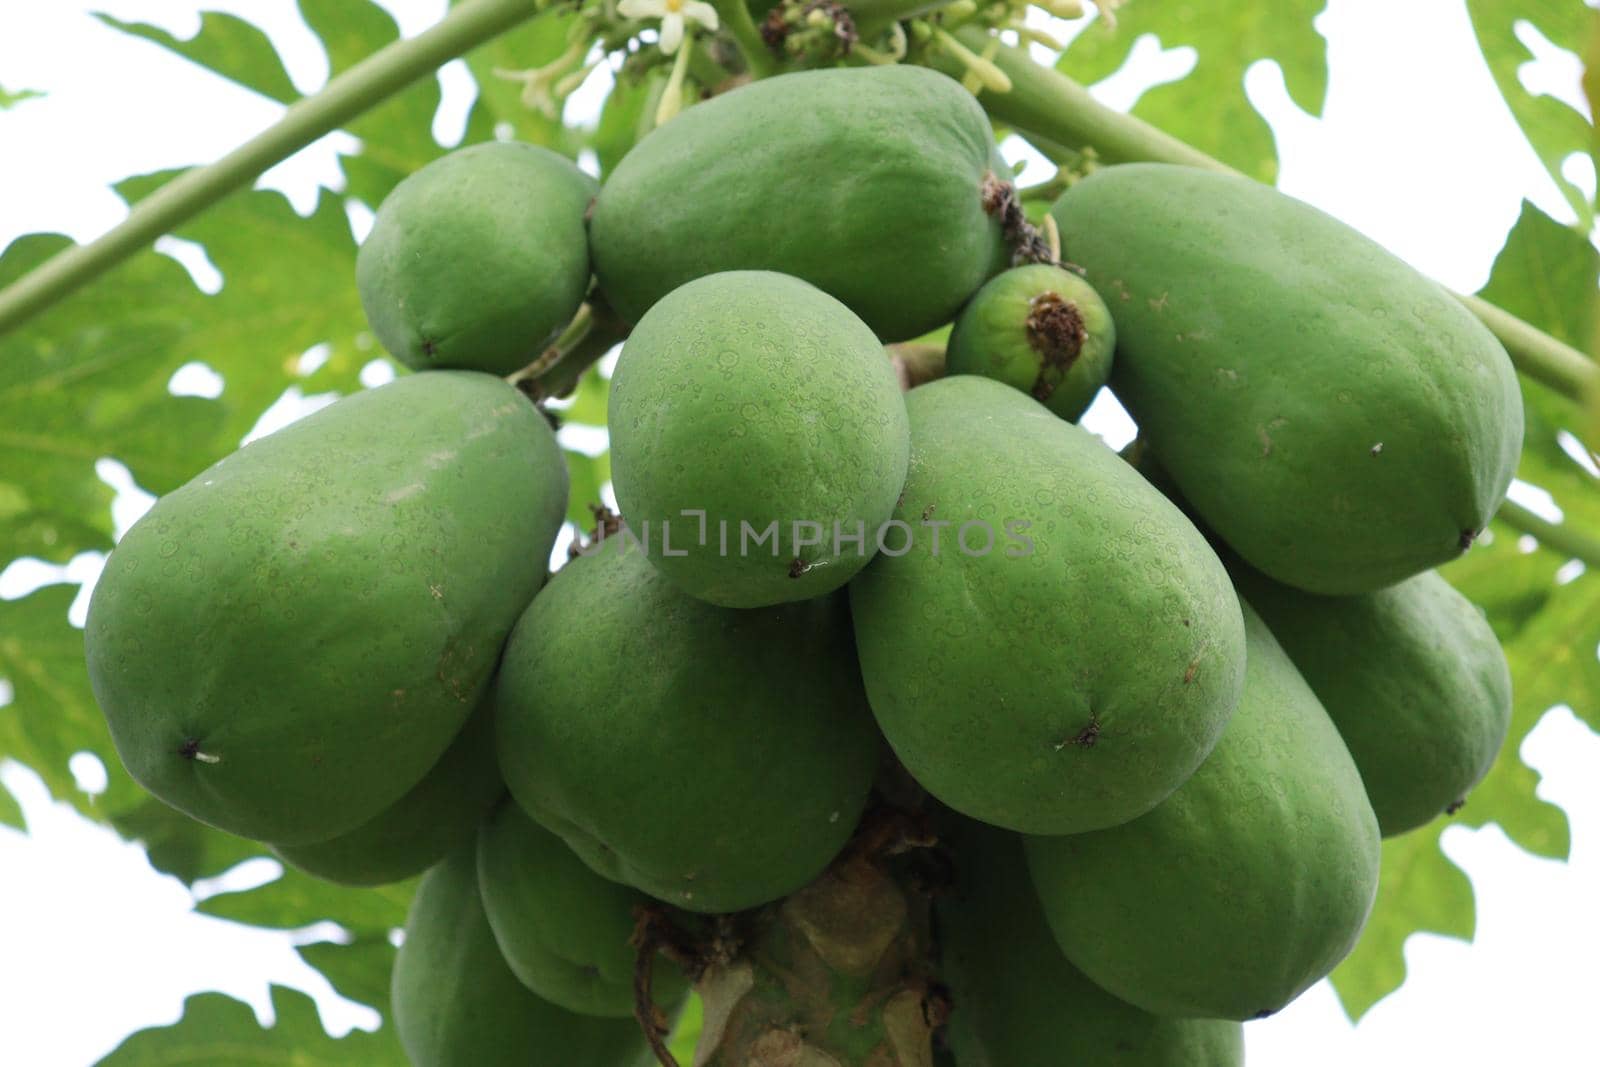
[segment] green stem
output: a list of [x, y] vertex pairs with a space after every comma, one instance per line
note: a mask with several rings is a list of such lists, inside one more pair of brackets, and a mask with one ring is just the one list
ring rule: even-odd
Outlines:
[[[1081, 85], [1056, 70], [1037, 65], [1022, 50], [1001, 45], [992, 60], [1011, 79], [1013, 88], [1007, 93], [984, 92], [979, 99], [996, 120], [1026, 133], [1063, 146], [1093, 146], [1101, 160], [1110, 163], [1145, 161], [1165, 162], [1236, 173], [1219, 161], [1139, 119], [1098, 103]], [[1600, 366], [1585, 355], [1492, 304], [1470, 295], [1458, 298], [1498, 337], [1521, 373], [1581, 403], [1600, 392]], [[965, 26], [954, 32], [957, 39], [974, 52], [987, 48], [992, 35], [978, 26]], [[931, 55], [934, 66], [960, 77], [959, 65], [949, 56]]]
[[1569, 558], [1581, 560], [1587, 567], [1600, 569], [1600, 540], [1585, 534], [1566, 523], [1558, 524], [1549, 522], [1523, 506], [1507, 499], [1497, 513], [1496, 518], [1515, 529], [1533, 536], [1545, 547]]
[[585, 371], [626, 338], [629, 331], [626, 325], [599, 300], [583, 306], [568, 329], [520, 385], [537, 401], [564, 396], [572, 392]]
[[[1097, 102], [1082, 85], [1053, 69], [1034, 63], [1026, 51], [1001, 44], [991, 61], [1012, 80], [1012, 90], [1005, 93], [984, 92], [979, 100], [996, 120], [1067, 147], [1093, 146], [1105, 162], [1161, 161], [1226, 171], [1231, 168], [1144, 121]], [[978, 25], [966, 25], [954, 31], [955, 38], [973, 52], [986, 55], [994, 36]], [[962, 69], [951, 56], [933, 55], [935, 66], [959, 77]]]
[[14, 328], [231, 193], [250, 184], [263, 172], [448, 62], [536, 13], [538, 0], [469, 0], [421, 35], [389, 45], [333, 79], [321, 91], [292, 105], [277, 123], [218, 161], [183, 173], [134, 206], [125, 221], [91, 243], [68, 248], [0, 293], [0, 334]]
[[1581, 402], [1600, 393], [1600, 366], [1578, 350], [1561, 342], [1496, 306], [1475, 296], [1466, 295], [1458, 297], [1500, 340], [1520, 372], [1568, 397]]
[[729, 32], [739, 47], [753, 77], [760, 78], [774, 74], [777, 68], [776, 60], [760, 34], [744, 0], [711, 0], [721, 23]]

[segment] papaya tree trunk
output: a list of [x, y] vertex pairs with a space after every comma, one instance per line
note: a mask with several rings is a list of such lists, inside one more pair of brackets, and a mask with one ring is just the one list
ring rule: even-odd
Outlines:
[[[813, 883], [784, 899], [715, 923], [712, 933], [671, 953], [690, 965], [705, 1013], [692, 1067], [932, 1067], [934, 1033], [948, 1015], [948, 999], [936, 978], [930, 922], [932, 896], [943, 879], [921, 817], [882, 807], [868, 816], [848, 849]], [[672, 1057], [658, 1053], [666, 1065]]]

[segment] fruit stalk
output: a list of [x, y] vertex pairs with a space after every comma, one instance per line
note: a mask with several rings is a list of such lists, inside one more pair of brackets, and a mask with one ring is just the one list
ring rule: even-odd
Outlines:
[[775, 58], [764, 42], [744, 0], [712, 0], [712, 4], [723, 26], [731, 35], [739, 47], [753, 77], [760, 78], [775, 73]]
[[330, 81], [322, 90], [293, 104], [279, 121], [217, 162], [185, 172], [134, 206], [126, 220], [92, 243], [70, 247], [0, 293], [0, 335], [31, 318], [233, 192], [249, 185], [267, 169], [473, 48], [537, 13], [538, 0], [471, 0], [454, 8], [445, 18], [418, 37], [394, 42]]
[[[992, 61], [1012, 82], [1011, 92], [983, 92], [979, 99], [994, 120], [1065, 147], [1093, 146], [1099, 159], [1108, 163], [1165, 162], [1233, 173], [1232, 168], [1134, 116], [1114, 110], [1096, 101], [1083, 86], [1060, 72], [1035, 63], [1025, 51], [1002, 44], [993, 52]], [[1519, 372], [1581, 403], [1600, 390], [1600, 367], [1584, 354], [1484, 300], [1456, 295], [1502, 342]], [[993, 35], [979, 26], [958, 27], [953, 36], [967, 48], [988, 55]], [[927, 59], [936, 68], [960, 78], [963, 69], [952, 57], [932, 50]]]
[[1496, 517], [1515, 529], [1534, 537], [1545, 547], [1571, 558], [1580, 560], [1589, 568], [1600, 568], [1600, 541], [1583, 533], [1568, 523], [1551, 523], [1523, 506], [1507, 500], [1497, 513]]

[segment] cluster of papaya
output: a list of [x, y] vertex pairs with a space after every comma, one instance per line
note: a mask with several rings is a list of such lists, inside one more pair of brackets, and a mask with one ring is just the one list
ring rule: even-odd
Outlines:
[[[1497, 342], [1443, 291], [1332, 218], [1245, 179], [1163, 165], [1107, 166], [1076, 182], [1050, 209], [1066, 263], [1039, 259], [984, 113], [958, 82], [922, 68], [896, 66], [783, 74], [699, 103], [643, 139], [600, 187], [561, 156], [514, 142], [463, 148], [409, 177], [384, 202], [358, 260], [357, 283], [375, 335], [414, 374], [342, 400], [229, 456], [158, 502], [113, 552], [92, 599], [85, 638], [91, 679], [123, 761], [150, 792], [205, 823], [269, 843], [288, 864], [349, 885], [422, 877], [393, 979], [399, 1037], [417, 1064], [634, 1064], [650, 1057], [635, 1014], [635, 917], [643, 906], [690, 918], [753, 909], [804, 889], [838, 856], [891, 769], [922, 789], [956, 874], [935, 902], [939, 970], [952, 998], [947, 1050], [961, 1067], [1239, 1064], [1241, 1022], [1275, 1012], [1323, 976], [1355, 945], [1376, 894], [1380, 841], [1454, 809], [1492, 763], [1509, 721], [1507, 665], [1481, 614], [1430, 569], [1467, 549], [1505, 495], [1523, 432], [1515, 376]], [[538, 358], [588, 299], [630, 324], [609, 394], [614, 485], [624, 524], [546, 571], [567, 503], [567, 472], [547, 417], [508, 380]], [[1135, 464], [1074, 423], [1106, 381], [1141, 428]], [[943, 376], [904, 392], [884, 346], [949, 328]], [[670, 1018], [687, 990], [658, 966], [655, 1007]]]

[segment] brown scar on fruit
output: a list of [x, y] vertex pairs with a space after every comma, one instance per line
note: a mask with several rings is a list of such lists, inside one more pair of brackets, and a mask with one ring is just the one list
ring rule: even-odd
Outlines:
[[1188, 663], [1183, 679], [1183, 685], [1191, 684], [1194, 680], [1198, 672], [1200, 664], [1200, 660], [1198, 656]]
[[921, 520], [925, 522], [933, 516], [936, 508], [936, 503], [929, 503], [921, 513]]
[[792, 579], [797, 579], [809, 571], [813, 567], [812, 563], [806, 561], [799, 557], [795, 557], [791, 563], [788, 570], [788, 576]]
[[1041, 357], [1039, 371], [1031, 390], [1034, 399], [1046, 402], [1077, 360], [1088, 337], [1086, 322], [1076, 304], [1053, 292], [1046, 292], [1032, 298], [1025, 328], [1029, 344]]
[[433, 339], [423, 338], [421, 346], [422, 350], [425, 355], [431, 358], [435, 353], [436, 349], [436, 343]]
[[1452, 816], [1459, 812], [1464, 806], [1466, 802], [1466, 797], [1461, 797], [1450, 802], [1445, 809], [1446, 816]]
[[1060, 751], [1065, 748], [1074, 746], [1088, 748], [1094, 747], [1100, 737], [1102, 729], [1097, 713], [1091, 712], [1089, 724], [1073, 737], [1062, 741], [1054, 746], [1056, 751]]
[[1470, 530], [1461, 531], [1458, 543], [1461, 551], [1465, 552], [1470, 549], [1477, 536], [1477, 532]]

